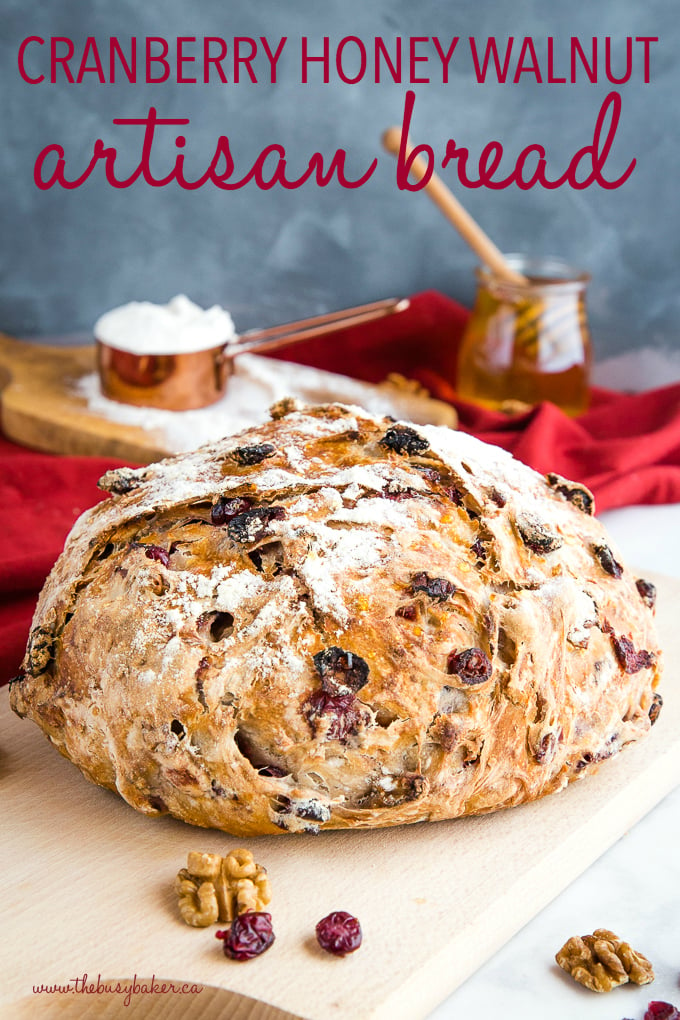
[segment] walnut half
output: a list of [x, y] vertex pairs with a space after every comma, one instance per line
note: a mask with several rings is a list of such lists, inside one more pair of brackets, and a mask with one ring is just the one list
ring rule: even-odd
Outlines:
[[651, 964], [643, 955], [632, 950], [629, 944], [621, 940], [611, 931], [604, 929], [596, 929], [592, 935], [570, 938], [555, 956], [556, 962], [579, 983], [596, 992], [605, 992], [630, 981], [639, 985], [648, 984], [654, 980], [654, 972]]
[[188, 854], [187, 867], [179, 872], [175, 881], [175, 890], [178, 896], [180, 914], [187, 924], [197, 927], [204, 927], [217, 922], [231, 922], [235, 917], [248, 911], [259, 912], [271, 901], [271, 892], [266, 870], [255, 862], [251, 852], [244, 849], [232, 850], [226, 857], [215, 854], [192, 852]]

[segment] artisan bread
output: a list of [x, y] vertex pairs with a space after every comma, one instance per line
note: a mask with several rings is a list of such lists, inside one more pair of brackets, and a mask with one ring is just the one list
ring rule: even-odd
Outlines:
[[79, 518], [40, 596], [21, 675], [11, 685], [11, 706], [40, 725], [52, 743], [94, 782], [117, 791], [133, 808], [243, 835], [391, 825], [480, 813], [526, 802], [565, 787], [647, 732], [658, 715], [661, 657], [653, 627], [654, 587], [627, 570], [594, 513], [591, 493], [557, 475], [540, 476], [501, 450], [449, 429], [396, 422], [340, 405], [306, 407], [284, 400], [265, 425], [148, 467], [109, 472], [99, 484], [112, 495]]

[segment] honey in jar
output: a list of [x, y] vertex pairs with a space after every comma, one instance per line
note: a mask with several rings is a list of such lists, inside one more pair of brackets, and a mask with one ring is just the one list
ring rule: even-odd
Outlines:
[[588, 387], [591, 351], [584, 292], [591, 277], [554, 258], [529, 258], [519, 255], [506, 255], [506, 262], [525, 278], [527, 282], [511, 282], [484, 268], [477, 269], [478, 288], [474, 307], [463, 336], [459, 353], [457, 390], [462, 399], [498, 409], [512, 400], [532, 405], [544, 400], [552, 401], [570, 415], [582, 413], [588, 407]]

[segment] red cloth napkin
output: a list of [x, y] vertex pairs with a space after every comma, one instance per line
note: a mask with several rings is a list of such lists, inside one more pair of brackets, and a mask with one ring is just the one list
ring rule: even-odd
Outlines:
[[[572, 420], [551, 404], [543, 404], [514, 419], [456, 401], [454, 390], [457, 346], [468, 312], [436, 291], [414, 295], [408, 310], [364, 326], [343, 331], [338, 337], [307, 341], [278, 356], [374, 382], [393, 370], [422, 381], [436, 397], [456, 403], [463, 429], [507, 449], [540, 472], [551, 470], [585, 483], [594, 491], [599, 510], [630, 504], [680, 502], [680, 385], [633, 396], [595, 390], [590, 411]], [[37, 594], [78, 514], [102, 498], [95, 482], [104, 471], [120, 463], [107, 458], [57, 457], [26, 450], [0, 437], [0, 682], [5, 682], [19, 667]]]
[[412, 297], [409, 310], [365, 326], [345, 330], [335, 343], [320, 339], [305, 342], [275, 356], [375, 382], [382, 380], [390, 370], [421, 381], [434, 396], [456, 405], [462, 430], [511, 451], [513, 455], [542, 473], [552, 471], [586, 484], [595, 493], [598, 511], [627, 505], [680, 502], [680, 384], [638, 394], [625, 394], [599, 389], [592, 390], [590, 410], [573, 420], [552, 404], [544, 402], [526, 413], [512, 417], [459, 401], [454, 390], [458, 345], [469, 311], [437, 292], [425, 292]]

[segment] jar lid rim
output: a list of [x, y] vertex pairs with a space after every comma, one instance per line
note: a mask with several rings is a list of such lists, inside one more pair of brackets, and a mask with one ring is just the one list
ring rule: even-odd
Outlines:
[[528, 277], [528, 284], [516, 283], [506, 279], [486, 265], [479, 265], [475, 271], [479, 280], [499, 283], [510, 288], [522, 289], [526, 286], [533, 287], [551, 287], [562, 288], [566, 285], [585, 285], [591, 281], [591, 274], [556, 256], [534, 256], [514, 252], [504, 254], [504, 260], [514, 269]]

